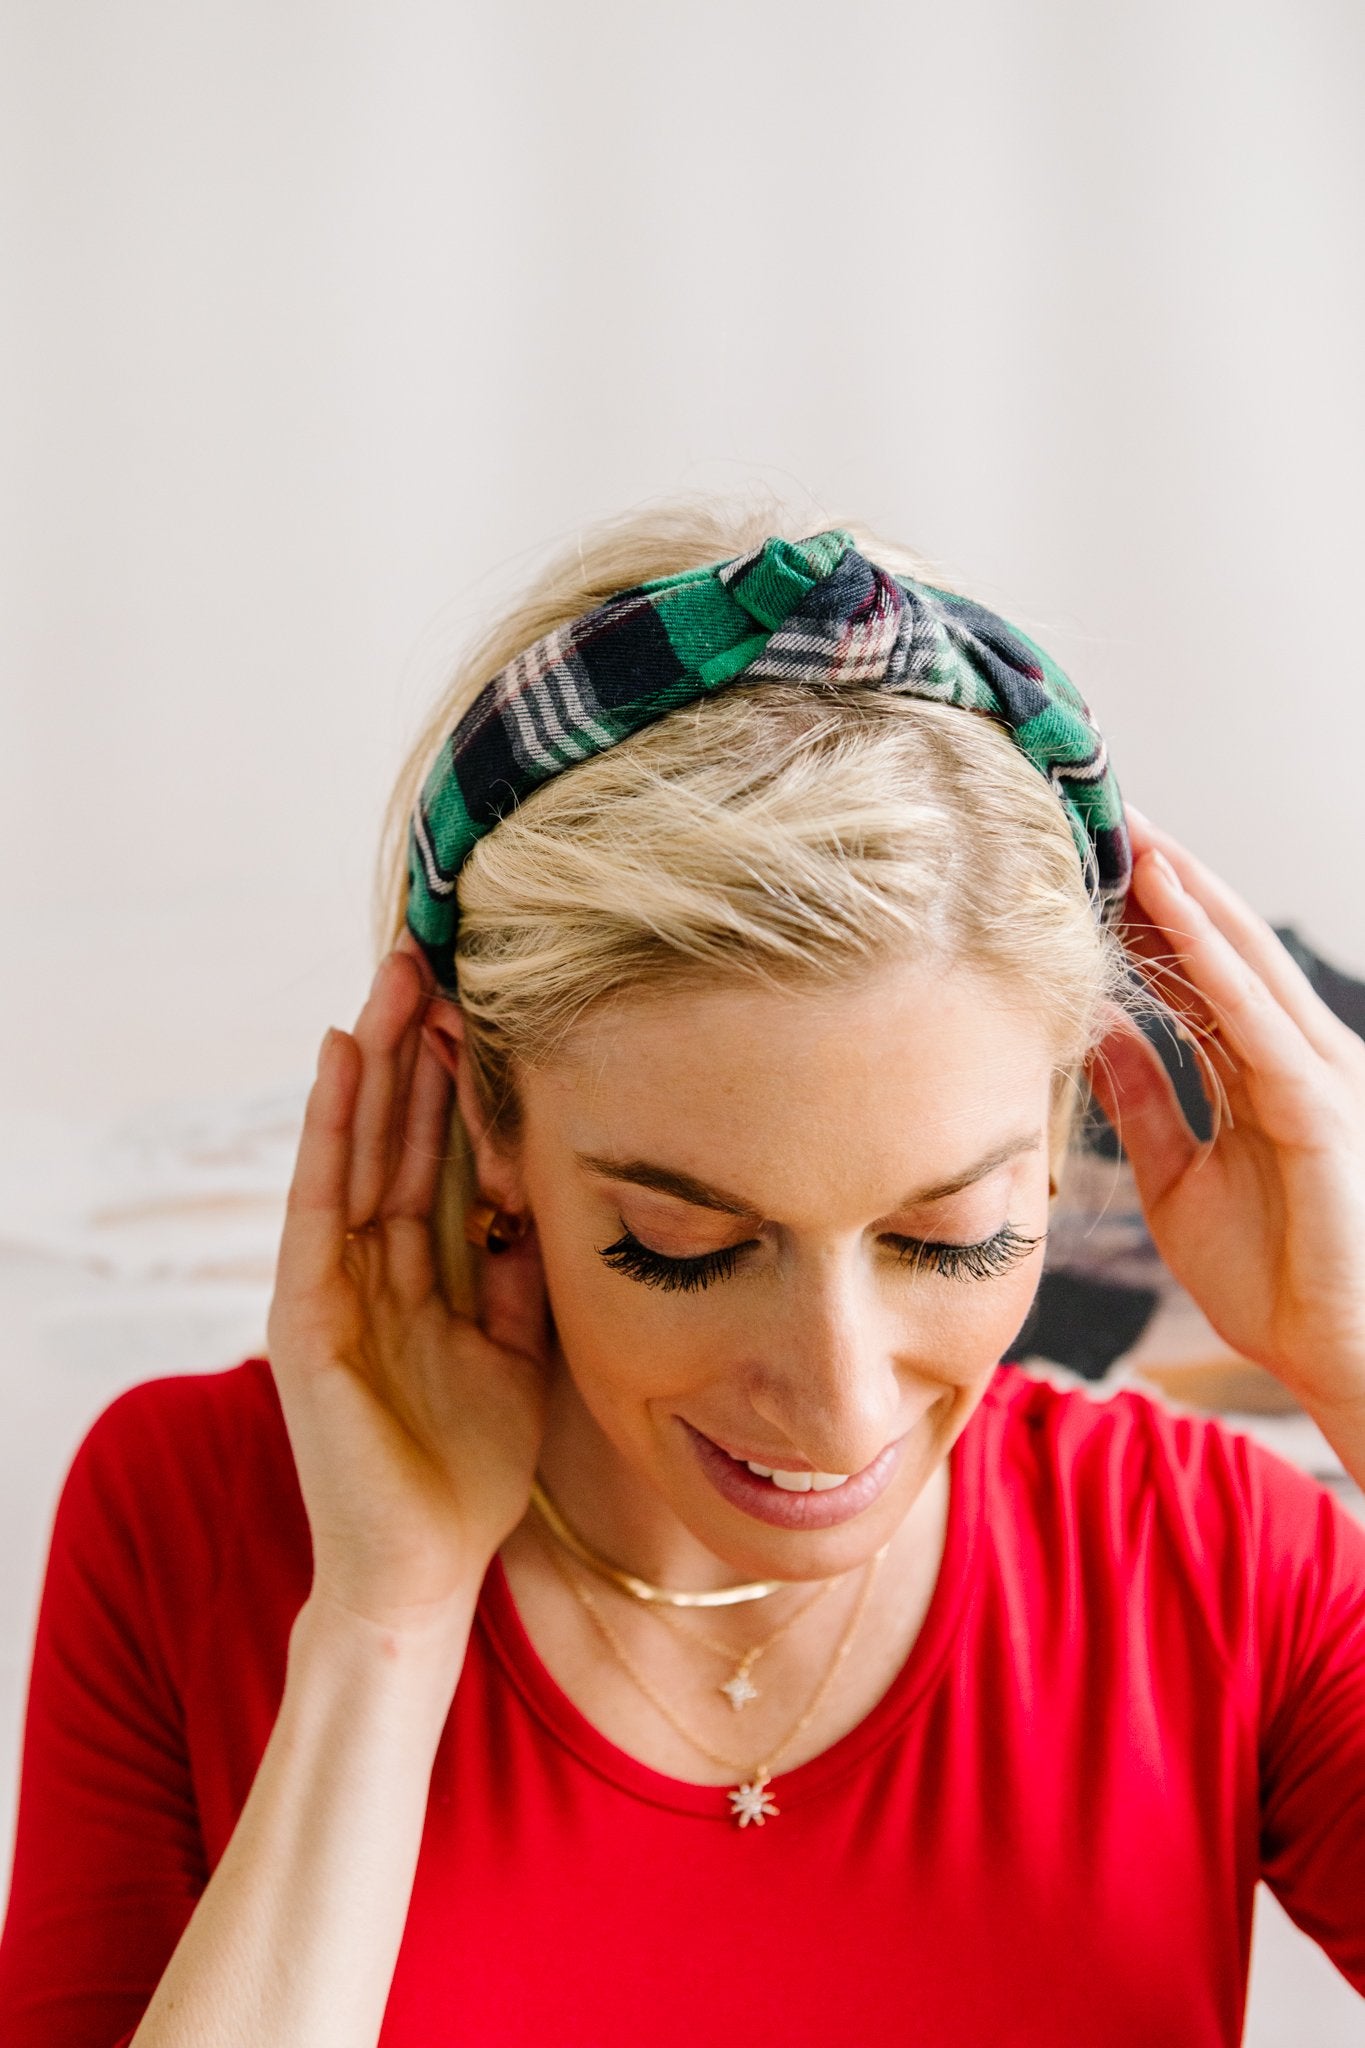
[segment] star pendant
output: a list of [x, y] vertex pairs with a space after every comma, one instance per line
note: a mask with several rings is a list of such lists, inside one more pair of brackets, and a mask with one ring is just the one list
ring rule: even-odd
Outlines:
[[733, 1709], [738, 1712], [750, 1701], [759, 1697], [759, 1690], [753, 1685], [748, 1676], [747, 1671], [740, 1669], [718, 1688], [729, 1700]]
[[753, 1780], [728, 1792], [733, 1814], [742, 1829], [752, 1821], [761, 1828], [766, 1817], [777, 1817], [780, 1811], [767, 1792], [768, 1776], [767, 1771], [759, 1771]]

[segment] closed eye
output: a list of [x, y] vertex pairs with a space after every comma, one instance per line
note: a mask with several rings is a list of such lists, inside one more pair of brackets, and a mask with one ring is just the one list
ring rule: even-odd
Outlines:
[[953, 1278], [985, 1279], [1005, 1272], [1045, 1241], [1046, 1233], [1036, 1237], [1025, 1236], [1008, 1223], [990, 1237], [973, 1244], [961, 1244], [900, 1238], [890, 1240], [902, 1248], [898, 1263], [917, 1266], [923, 1263]]
[[[970, 1244], [930, 1241], [890, 1235], [883, 1240], [898, 1251], [897, 1264], [917, 1271], [924, 1267], [950, 1278], [986, 1279], [1005, 1272], [1045, 1240], [1022, 1235], [1009, 1222], [989, 1238]], [[758, 1246], [753, 1240], [715, 1252], [687, 1258], [669, 1257], [646, 1247], [626, 1228], [617, 1242], [598, 1252], [604, 1263], [636, 1280], [669, 1291], [695, 1291], [731, 1276], [742, 1254]]]
[[683, 1290], [696, 1291], [731, 1275], [742, 1252], [751, 1248], [752, 1244], [742, 1244], [691, 1258], [674, 1258], [660, 1254], [645, 1246], [627, 1229], [616, 1243], [598, 1253], [604, 1263], [638, 1281], [669, 1291]]

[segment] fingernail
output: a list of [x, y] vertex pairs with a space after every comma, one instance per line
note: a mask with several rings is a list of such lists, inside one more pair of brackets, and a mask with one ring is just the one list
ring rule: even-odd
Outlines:
[[320, 1046], [317, 1063], [317, 1071], [320, 1075], [325, 1060], [335, 1035], [334, 1028], [329, 1027]]
[[1178, 891], [1183, 891], [1183, 886], [1176, 872], [1167, 858], [1159, 851], [1154, 851], [1150, 856], [1164, 880], [1173, 888]]

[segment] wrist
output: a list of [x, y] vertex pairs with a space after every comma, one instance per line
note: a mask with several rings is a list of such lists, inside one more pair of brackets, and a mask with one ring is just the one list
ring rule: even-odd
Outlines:
[[345, 1675], [348, 1682], [431, 1700], [443, 1698], [446, 1708], [463, 1664], [480, 1588], [467, 1589], [454, 1601], [385, 1618], [364, 1614], [330, 1591], [315, 1585], [296, 1617], [289, 1643], [289, 1665], [321, 1663]]
[[1344, 1468], [1357, 1487], [1365, 1492], [1365, 1363], [1357, 1375], [1348, 1373], [1335, 1389], [1331, 1399], [1315, 1397], [1301, 1399], [1301, 1405], [1340, 1458]]

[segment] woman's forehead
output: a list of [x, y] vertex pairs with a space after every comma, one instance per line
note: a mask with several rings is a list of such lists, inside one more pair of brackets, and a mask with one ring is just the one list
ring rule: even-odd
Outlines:
[[995, 982], [962, 968], [911, 964], [881, 968], [836, 989], [790, 990], [759, 985], [686, 989], [605, 1004], [587, 1012], [545, 1072], [561, 1076], [576, 1093], [607, 1074], [618, 1087], [632, 1076], [644, 1088], [680, 1074], [724, 1088], [740, 1078], [751, 1081], [760, 1073], [802, 1073], [808, 1078], [851, 1074], [861, 1082], [898, 1071], [934, 1071], [937, 1095], [958, 1076], [972, 1093], [978, 1071], [1005, 1056], [1028, 1066], [1048, 1047], [1042, 1021]]
[[823, 1201], [883, 1188], [888, 1205], [965, 1175], [994, 1153], [1017, 1155], [1041, 1134], [1048, 1112], [1053, 1063], [1041, 1023], [971, 978], [904, 971], [874, 979], [838, 998], [759, 990], [709, 993], [634, 1006], [597, 1019], [563, 1062], [528, 1079], [527, 1116], [590, 1179], [604, 1180], [623, 1164], [632, 1170], [619, 1177], [687, 1201], [681, 1181], [736, 1197], [735, 1214], [776, 1214], [819, 1184]]

